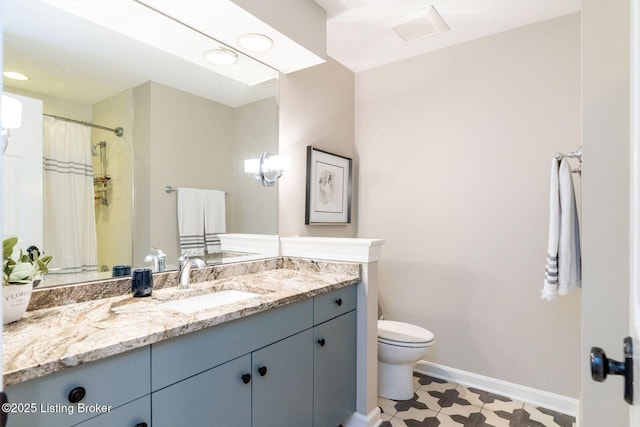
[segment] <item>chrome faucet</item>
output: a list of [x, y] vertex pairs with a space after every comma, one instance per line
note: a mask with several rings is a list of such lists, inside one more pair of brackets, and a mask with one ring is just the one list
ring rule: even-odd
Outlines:
[[150, 254], [146, 255], [145, 262], [153, 262], [154, 266], [153, 271], [156, 272], [164, 272], [166, 268], [166, 254], [161, 250], [157, 248], [152, 247]]
[[190, 275], [190, 271], [194, 264], [198, 268], [205, 268], [206, 266], [205, 262], [201, 259], [197, 258], [190, 259], [188, 254], [184, 254], [179, 258], [180, 264], [180, 269], [178, 275], [178, 287], [181, 289], [186, 289], [189, 287]]

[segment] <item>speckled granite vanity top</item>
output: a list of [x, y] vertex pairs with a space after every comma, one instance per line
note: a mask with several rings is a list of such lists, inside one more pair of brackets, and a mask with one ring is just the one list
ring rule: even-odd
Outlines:
[[[186, 291], [176, 288], [176, 272], [154, 275], [154, 289], [152, 297], [133, 298], [130, 293], [130, 280], [123, 279], [106, 282], [82, 285], [38, 290], [34, 292], [29, 310], [21, 320], [5, 326], [3, 336], [3, 369], [5, 386], [14, 384], [147, 345], [284, 305], [361, 281], [359, 264], [308, 261], [288, 258], [278, 258], [191, 271], [193, 282]], [[192, 313], [184, 313], [161, 306], [165, 302], [206, 294], [218, 290], [238, 290], [260, 294], [252, 298]]]

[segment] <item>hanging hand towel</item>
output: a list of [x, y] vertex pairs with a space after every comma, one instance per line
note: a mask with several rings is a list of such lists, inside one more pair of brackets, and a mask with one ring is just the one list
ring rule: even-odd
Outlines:
[[558, 249], [560, 221], [559, 176], [558, 161], [554, 158], [552, 161], [550, 179], [550, 199], [548, 241], [544, 286], [541, 295], [543, 299], [550, 300], [554, 299], [557, 294], [558, 280]]
[[182, 256], [186, 253], [191, 255], [204, 256], [205, 240], [205, 228], [205, 196], [204, 190], [188, 188], [178, 188], [178, 194], [177, 213], [180, 251]]
[[578, 220], [577, 209], [570, 162], [566, 159], [563, 159], [560, 165], [559, 176], [559, 187], [561, 218], [560, 219], [560, 231], [558, 247], [558, 295], [565, 295], [581, 286], [581, 259], [579, 225]]
[[563, 159], [559, 167], [556, 158], [552, 163], [551, 174], [549, 232], [544, 287], [541, 293], [542, 299], [551, 300], [558, 295], [566, 295], [570, 291], [581, 286], [581, 262], [579, 228], [576, 203], [573, 185], [571, 167], [568, 160]]
[[204, 220], [205, 226], [205, 246], [209, 254], [222, 252], [219, 235], [226, 232], [225, 196], [224, 191], [214, 190], [205, 190], [205, 216]]

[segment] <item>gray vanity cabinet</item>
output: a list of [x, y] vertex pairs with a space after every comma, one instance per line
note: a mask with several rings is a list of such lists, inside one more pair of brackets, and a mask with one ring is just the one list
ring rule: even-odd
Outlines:
[[151, 427], [151, 400], [149, 395], [148, 395], [114, 409], [109, 412], [80, 423], [73, 427]]
[[343, 315], [314, 327], [314, 337], [315, 341], [314, 352], [314, 427], [337, 426], [355, 412], [356, 384], [356, 312], [352, 311]]
[[[251, 378], [244, 376], [249, 374], [251, 367], [251, 355], [246, 355], [211, 369], [168, 387], [153, 393], [153, 427], [204, 426], [245, 427], [251, 426]], [[246, 382], [242, 380], [243, 376], [247, 378]]]
[[[70, 427], [174, 427], [178, 426], [239, 427], [336, 427], [355, 411], [356, 333], [356, 286], [350, 286], [320, 295], [166, 340], [135, 350], [12, 386], [7, 389], [10, 402], [37, 405], [31, 413], [9, 413], [8, 427]], [[100, 415], [79, 411], [82, 405], [110, 405], [109, 411]], [[65, 408], [74, 413], [59, 413]]]
[[[62, 371], [36, 379], [8, 387], [6, 391], [10, 402], [17, 407], [8, 416], [7, 427], [44, 427], [71, 426], [95, 417], [94, 423], [86, 423], [87, 426], [100, 425], [98, 419], [119, 419], [116, 413], [125, 413], [118, 410], [126, 404], [149, 394], [150, 372], [150, 357], [149, 346], [139, 349]], [[150, 424], [149, 406], [136, 413], [134, 417]]]
[[312, 330], [308, 329], [293, 336], [268, 346], [257, 351], [252, 354], [253, 364], [252, 397], [252, 415], [254, 427], [311, 427], [313, 416], [313, 348], [312, 344], [313, 334]]
[[344, 288], [316, 297], [314, 301], [314, 381], [313, 385], [314, 403], [314, 427], [335, 427], [339, 425], [355, 412], [356, 386], [356, 342], [357, 338], [356, 329], [356, 286]]

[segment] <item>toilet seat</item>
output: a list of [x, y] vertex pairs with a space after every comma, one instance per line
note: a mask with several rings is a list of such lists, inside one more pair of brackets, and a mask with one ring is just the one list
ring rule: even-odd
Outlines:
[[385, 320], [378, 320], [378, 342], [401, 347], [426, 347], [431, 345], [434, 340], [434, 334], [426, 329], [422, 328], [418, 326], [402, 322]]

